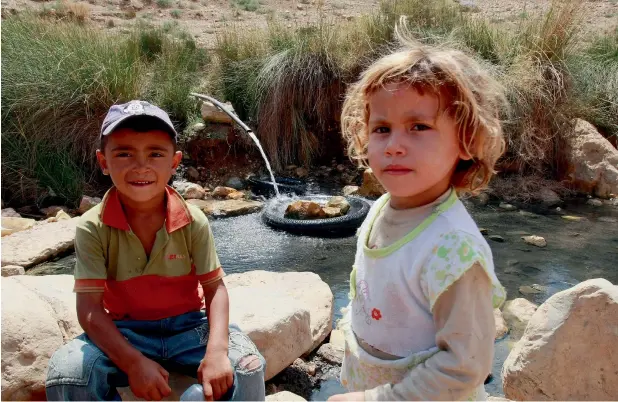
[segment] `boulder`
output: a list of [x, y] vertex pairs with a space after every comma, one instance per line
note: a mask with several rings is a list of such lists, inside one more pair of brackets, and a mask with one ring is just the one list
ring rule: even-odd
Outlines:
[[98, 204], [102, 201], [100, 198], [96, 197], [83, 196], [79, 206], [78, 210], [80, 214], [83, 214]]
[[343, 195], [346, 196], [358, 195], [360, 189], [358, 186], [352, 185], [348, 185], [343, 188]]
[[253, 289], [263, 287], [276, 294], [289, 296], [300, 302], [302, 306], [306, 307], [310, 314], [311, 324], [312, 343], [305, 353], [309, 353], [319, 346], [331, 332], [334, 309], [334, 301], [332, 292], [329, 286], [321, 280], [319, 275], [309, 272], [293, 272], [277, 273], [257, 270], [239, 274], [227, 275], [224, 280], [229, 289], [241, 286], [247, 286]]
[[24, 267], [19, 266], [15, 265], [7, 265], [1, 267], [1, 276], [4, 277], [23, 275], [25, 274], [25, 271]]
[[528, 236], [523, 236], [522, 239], [525, 243], [538, 247], [542, 248], [547, 246], [547, 242], [546, 241], [543, 237], [534, 235], [530, 235]]
[[288, 205], [284, 214], [284, 217], [290, 219], [306, 220], [311, 219], [318, 219], [325, 218], [326, 215], [319, 203], [308, 201], [298, 200]]
[[502, 312], [498, 309], [494, 309], [494, 316], [496, 331], [495, 339], [498, 340], [503, 338], [508, 334], [509, 330], [504, 319]]
[[589, 193], [601, 198], [609, 198], [610, 194], [618, 194], [618, 150], [589, 123], [580, 119], [575, 119], [573, 131], [566, 139], [566, 145], [563, 150], [567, 165], [564, 179], [576, 190], [583, 193]]
[[379, 182], [373, 173], [372, 168], [367, 168], [363, 173], [363, 179], [361, 187], [359, 191], [360, 195], [367, 197], [375, 198], [385, 194], [386, 190], [384, 188]]
[[12, 208], [6, 208], [1, 210], [1, 217], [12, 217], [21, 218], [21, 215], [16, 211]]
[[350, 209], [350, 205], [346, 199], [345, 197], [339, 196], [334, 196], [327, 201], [326, 207], [330, 207], [339, 208], [341, 212], [341, 213], [345, 215], [349, 210]]
[[72, 219], [35, 226], [30, 229], [13, 234], [2, 238], [2, 246], [1, 265], [16, 265], [27, 268], [47, 260], [57, 255], [73, 249], [75, 236], [75, 229], [79, 218], [72, 218]]
[[263, 207], [263, 203], [258, 201], [246, 200], [197, 200], [193, 199], [187, 201], [187, 202], [200, 208], [206, 215], [218, 217], [230, 217], [244, 215], [254, 213], [260, 211]]
[[189, 178], [190, 179], [196, 181], [200, 179], [200, 174], [198, 170], [194, 167], [193, 166], [189, 166], [186, 171], [186, 173]]
[[317, 355], [331, 364], [340, 365], [342, 364], [344, 352], [344, 349], [335, 347], [332, 343], [325, 343], [317, 350]]
[[502, 374], [505, 397], [515, 400], [614, 400], [618, 394], [618, 381], [614, 381], [618, 372], [618, 287], [603, 279], [592, 279], [554, 295], [539, 307], [530, 320], [523, 337], [514, 347], [504, 363]]
[[186, 200], [193, 199], [202, 199], [206, 196], [206, 192], [204, 188], [198, 184], [184, 181], [174, 181], [173, 184], [174, 189]]
[[[225, 112], [210, 102], [206, 101], [202, 103], [201, 111], [202, 117], [204, 121], [213, 123], [226, 124], [230, 125], [233, 124], [233, 119]], [[226, 110], [230, 113], [235, 114], [232, 104], [228, 102], [224, 104]]]
[[538, 306], [524, 298], [518, 298], [516, 299], [507, 301], [504, 306], [502, 312], [504, 319], [505, 320], [513, 338], [519, 339], [523, 333], [530, 319], [537, 309]]
[[[291, 364], [303, 354], [312, 350], [324, 340], [332, 328], [333, 298], [331, 290], [316, 274], [308, 272], [277, 273], [261, 271], [253, 271], [242, 274], [235, 274], [225, 277], [230, 296], [230, 321], [235, 322], [248, 334], [267, 360], [266, 379], [270, 378]], [[45, 400], [44, 382], [50, 357], [62, 345], [82, 333], [75, 310], [75, 295], [72, 291], [74, 281], [72, 275], [55, 275], [51, 276], [20, 276], [1, 279], [2, 296], [2, 395], [3, 400]], [[172, 373], [169, 381], [174, 393], [165, 400], [177, 400], [187, 387], [197, 381], [192, 378]], [[136, 400], [127, 387], [119, 390], [124, 400]]]
[[543, 187], [535, 194], [534, 199], [544, 205], [544, 206], [551, 207], [559, 205], [562, 201], [559, 195], [554, 191], [546, 187]]
[[14, 234], [15, 233], [23, 231], [30, 229], [35, 226], [36, 220], [32, 219], [17, 217], [1, 217], [1, 235], [2, 237]]
[[291, 392], [287, 391], [280, 391], [282, 392], [277, 392], [277, 393], [266, 396], [266, 401], [272, 402], [279, 401], [305, 401], [307, 400]]

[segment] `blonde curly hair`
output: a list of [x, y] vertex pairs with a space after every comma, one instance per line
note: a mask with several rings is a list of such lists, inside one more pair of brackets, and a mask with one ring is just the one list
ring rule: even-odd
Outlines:
[[495, 163], [505, 150], [505, 145], [500, 118], [501, 112], [507, 108], [504, 88], [471, 57], [457, 50], [426, 46], [406, 38], [399, 24], [397, 33], [403, 48], [376, 61], [361, 74], [360, 80], [348, 88], [342, 111], [341, 122], [342, 135], [348, 144], [348, 154], [351, 159], [358, 161], [360, 166], [367, 166], [367, 148], [369, 137], [367, 128], [369, 117], [369, 97], [378, 90], [389, 84], [406, 84], [422, 93], [428, 92], [436, 94], [440, 100], [441, 110], [449, 115], [456, 123], [459, 140], [462, 148], [472, 159], [459, 161], [451, 183], [459, 193], [468, 193], [475, 194], [486, 187], [493, 174]]

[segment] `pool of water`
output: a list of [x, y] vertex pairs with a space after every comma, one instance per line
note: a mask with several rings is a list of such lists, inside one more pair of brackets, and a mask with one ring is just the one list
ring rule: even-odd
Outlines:
[[[490, 233], [504, 237], [503, 244], [488, 240], [493, 251], [497, 276], [508, 292], [508, 299], [523, 297], [540, 304], [555, 293], [588, 279], [602, 277], [618, 285], [618, 271], [615, 266], [618, 259], [618, 224], [599, 220], [600, 216], [618, 218], [618, 208], [609, 206], [597, 207], [574, 204], [566, 207], [565, 211], [572, 215], [583, 216], [585, 220], [577, 222], [568, 221], [556, 215], [523, 215], [518, 212], [503, 212], [491, 206], [479, 207], [469, 206], [472, 214], [480, 227], [488, 229]], [[348, 303], [349, 275], [354, 257], [356, 242], [353, 236], [342, 238], [317, 238], [292, 235], [270, 229], [262, 223], [260, 213], [246, 216], [211, 221], [217, 249], [222, 265], [228, 274], [258, 269], [278, 272], [309, 271], [317, 273], [331, 288], [335, 297], [335, 320], [340, 317], [340, 309]], [[502, 395], [500, 370], [515, 340], [508, 337], [496, 343], [493, 372], [494, 380], [485, 387], [490, 395]], [[28, 274], [70, 273], [74, 262], [74, 256], [67, 256], [59, 261], [43, 264], [28, 271]], [[329, 396], [343, 391], [334, 379], [325, 383], [313, 395], [313, 400], [324, 400]], [[548, 244], [546, 248], [539, 248], [525, 244], [520, 237], [526, 234], [533, 234], [545, 237]], [[544, 286], [542, 292], [534, 294], [521, 294], [519, 286], [537, 284]]]

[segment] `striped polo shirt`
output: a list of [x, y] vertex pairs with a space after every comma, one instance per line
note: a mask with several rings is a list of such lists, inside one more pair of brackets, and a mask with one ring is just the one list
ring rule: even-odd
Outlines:
[[149, 257], [140, 241], [130, 228], [115, 186], [107, 192], [101, 203], [84, 214], [77, 225], [75, 242], [76, 258], [74, 291], [78, 293], [87, 292], [103, 292], [103, 306], [114, 320], [157, 320], [199, 310], [204, 307], [202, 286], [220, 280], [224, 275], [215, 248], [213, 236], [206, 216], [197, 208], [187, 203], [175, 190], [166, 186], [167, 213], [165, 224], [156, 234], [156, 238]]

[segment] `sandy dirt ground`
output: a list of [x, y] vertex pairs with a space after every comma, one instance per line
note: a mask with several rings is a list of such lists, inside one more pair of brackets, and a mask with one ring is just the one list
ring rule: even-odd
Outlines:
[[[379, 0], [179, 0], [88, 0], [89, 22], [109, 31], [127, 31], [138, 22], [143, 21], [159, 25], [178, 26], [192, 34], [200, 45], [210, 48], [215, 46], [217, 33], [229, 27], [234, 27], [244, 30], [266, 27], [269, 18], [276, 18], [290, 27], [302, 26], [317, 20], [321, 15], [333, 23], [356, 18], [361, 15], [371, 13], [379, 7]], [[488, 18], [494, 23], [506, 26], [510, 29], [516, 29], [522, 19], [532, 18], [550, 7], [551, 1], [547, 0], [457, 0], [464, 4], [473, 4], [475, 8], [474, 15]], [[618, 0], [588, 0], [582, 2], [583, 15], [582, 28], [583, 33], [603, 33], [618, 28]], [[46, 7], [52, 7], [56, 1], [71, 1], [67, 0], [35, 1], [30, 0], [2, 0], [3, 13], [29, 9], [42, 10]]]

